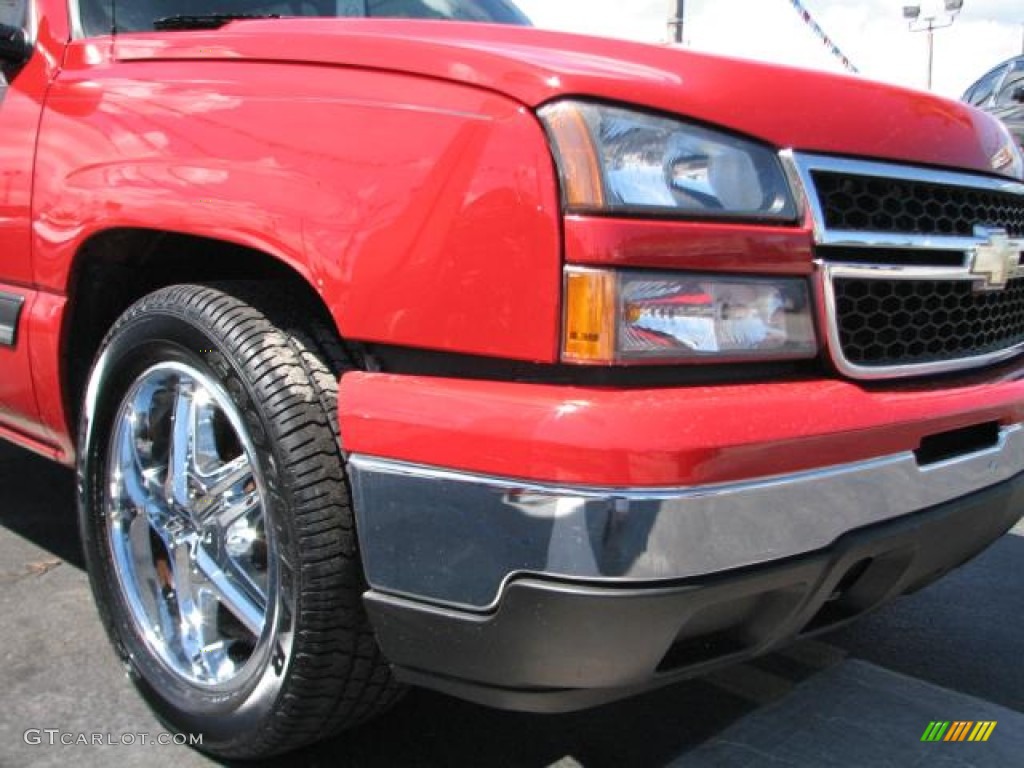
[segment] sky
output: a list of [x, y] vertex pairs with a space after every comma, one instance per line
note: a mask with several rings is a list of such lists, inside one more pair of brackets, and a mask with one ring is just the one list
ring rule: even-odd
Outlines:
[[[788, 0], [686, 0], [685, 37], [687, 46], [696, 50], [832, 71], [844, 71], [841, 63], [808, 27]], [[827, 34], [865, 77], [922, 89], [927, 85], [927, 33], [911, 33], [902, 15], [902, 5], [921, 5], [922, 18], [941, 14], [942, 0], [800, 0]], [[963, 10], [950, 27], [935, 31], [934, 91], [957, 99], [967, 87], [999, 62], [1024, 51], [1024, 0], [964, 0]], [[675, 8], [675, 0], [515, 0], [539, 27], [662, 43], [668, 39], [667, 20]]]

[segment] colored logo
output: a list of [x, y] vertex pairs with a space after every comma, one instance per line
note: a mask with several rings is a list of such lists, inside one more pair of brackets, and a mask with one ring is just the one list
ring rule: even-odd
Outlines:
[[921, 742], [936, 742], [940, 741], [953, 742], [983, 742], [988, 741], [997, 725], [997, 721], [981, 721], [977, 722], [971, 721], [934, 721], [929, 724], [921, 738]]

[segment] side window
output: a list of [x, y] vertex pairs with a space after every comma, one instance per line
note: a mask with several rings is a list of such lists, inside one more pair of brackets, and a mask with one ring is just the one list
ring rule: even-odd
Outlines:
[[1017, 89], [1024, 88], [1024, 61], [1018, 61], [1003, 82], [996, 97], [995, 102], [996, 106], [1012, 106], [1020, 103], [1013, 100], [1013, 94]]
[[[27, 29], [28, 19], [28, 0], [0, 0], [0, 23], [11, 27]], [[6, 62], [0, 62], [0, 99], [1, 101], [7, 86], [15, 73], [14, 67]]]
[[492, 22], [521, 25], [528, 24], [528, 19], [513, 5], [502, 0], [366, 0], [366, 15], [372, 17], [412, 18], [423, 19], [437, 19], [463, 21]]
[[27, 19], [27, 8], [28, 0], [0, 0], [0, 23], [16, 27], [21, 27], [25, 26]]
[[972, 105], [976, 106], [980, 106], [986, 103], [992, 95], [1006, 69], [1004, 65], [986, 75], [973, 86], [965, 96], [965, 100]]

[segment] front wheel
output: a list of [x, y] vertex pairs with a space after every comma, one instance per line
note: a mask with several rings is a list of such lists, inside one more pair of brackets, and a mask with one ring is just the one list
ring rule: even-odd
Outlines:
[[79, 516], [92, 588], [109, 636], [138, 689], [172, 731], [202, 735], [203, 750], [227, 758], [262, 758], [297, 748], [371, 716], [395, 700], [398, 689], [375, 643], [360, 601], [364, 587], [336, 423], [337, 376], [344, 367], [341, 349], [315, 311], [304, 312], [297, 300], [270, 300], [255, 283], [217, 286], [172, 286], [141, 299], [118, 320], [102, 346], [88, 384], [79, 445]]

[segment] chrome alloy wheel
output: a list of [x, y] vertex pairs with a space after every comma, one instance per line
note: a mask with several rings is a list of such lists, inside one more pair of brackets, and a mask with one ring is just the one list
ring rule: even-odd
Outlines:
[[266, 504], [267, 493], [242, 416], [219, 384], [190, 365], [168, 362], [151, 367], [136, 379], [118, 409], [108, 448], [106, 514], [109, 547], [116, 576], [137, 632], [161, 664], [186, 683], [209, 690], [229, 692], [243, 687], [264, 670], [273, 639], [278, 582], [273, 533]]

